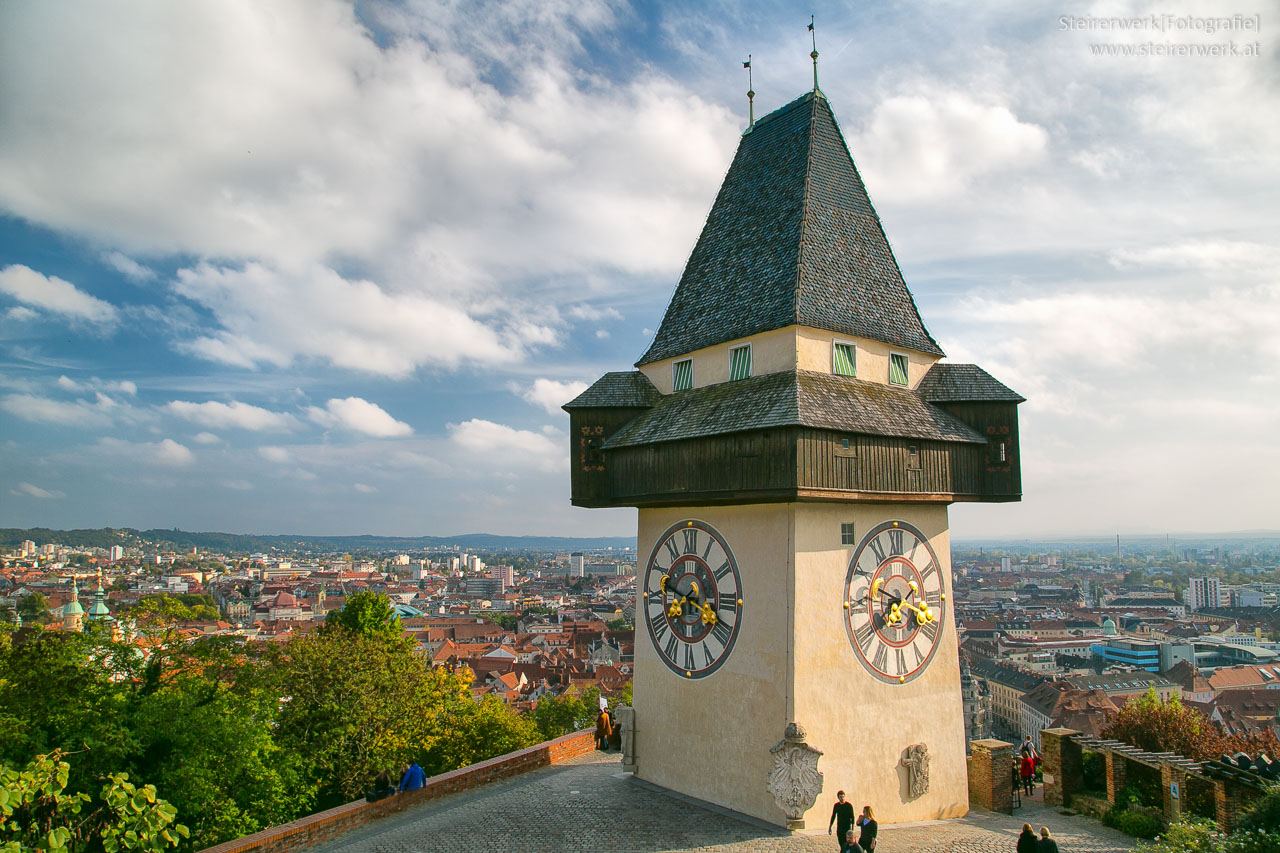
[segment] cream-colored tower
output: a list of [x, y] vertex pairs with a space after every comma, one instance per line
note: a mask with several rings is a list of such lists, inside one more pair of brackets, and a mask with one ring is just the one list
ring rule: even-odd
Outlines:
[[[964, 815], [968, 808], [963, 712], [952, 601], [947, 505], [955, 501], [1004, 501], [1020, 499], [1016, 406], [1023, 399], [975, 366], [941, 363], [942, 351], [924, 327], [827, 102], [816, 89], [748, 128], [653, 342], [633, 372], [608, 373], [570, 404], [573, 502], [581, 506], [638, 506], [639, 512], [634, 700], [636, 773], [645, 780], [782, 825], [824, 827], [838, 788], [889, 823]], [[815, 801], [814, 757], [824, 791]]]

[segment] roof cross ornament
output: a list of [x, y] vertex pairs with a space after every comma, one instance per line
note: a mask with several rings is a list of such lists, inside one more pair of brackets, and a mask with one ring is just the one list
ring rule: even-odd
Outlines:
[[749, 103], [749, 124], [746, 132], [750, 133], [754, 126], [754, 97], [755, 93], [753, 89], [751, 56], [749, 53], [748, 58], [743, 64], [744, 68], [748, 70], [749, 84], [747, 95]]
[[811, 35], [812, 51], [810, 55], [813, 62], [813, 66], [814, 84], [813, 88], [815, 92], [820, 92], [818, 80], [818, 70], [817, 66], [818, 62], [819, 54], [816, 48], [815, 19], [811, 14], [811, 21], [807, 28]]

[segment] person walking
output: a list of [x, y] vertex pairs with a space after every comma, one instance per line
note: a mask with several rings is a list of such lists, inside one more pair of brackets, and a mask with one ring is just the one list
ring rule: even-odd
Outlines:
[[1016, 849], [1016, 853], [1038, 853], [1038, 839], [1036, 834], [1032, 827], [1029, 823], [1024, 823], [1022, 830], [1017, 840]]
[[1049, 829], [1043, 825], [1040, 829], [1041, 836], [1036, 849], [1037, 853], [1059, 853], [1059, 848], [1055, 841], [1051, 836]]
[[836, 826], [835, 836], [838, 842], [841, 853], [847, 850], [847, 843], [846, 836], [851, 831], [854, 821], [854, 809], [851, 803], [846, 801], [844, 791], [837, 791], [837, 801], [834, 803], [828, 828], [829, 836], [832, 832], [832, 823]]
[[415, 762], [408, 766], [404, 772], [399, 785], [399, 792], [412, 791], [422, 788], [425, 780], [425, 774], [422, 768]]
[[607, 751], [609, 743], [609, 739], [612, 733], [612, 722], [607, 707], [602, 707], [597, 718], [595, 735], [596, 745], [598, 749]]
[[1026, 735], [1019, 751], [1020, 755], [1032, 757], [1034, 759], [1038, 754], [1032, 740], [1032, 735]]
[[1020, 774], [1025, 795], [1029, 796], [1033, 793], [1034, 783], [1035, 764], [1033, 756], [1023, 753], [1020, 764]]
[[878, 831], [878, 825], [871, 805], [865, 805], [862, 814], [856, 822], [860, 829], [859, 844], [865, 853], [874, 853]]

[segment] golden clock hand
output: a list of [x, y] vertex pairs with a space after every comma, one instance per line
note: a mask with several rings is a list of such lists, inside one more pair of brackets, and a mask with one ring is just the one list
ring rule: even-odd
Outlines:
[[702, 623], [706, 625], [715, 625], [718, 620], [716, 613], [709, 603], [705, 603], [700, 606], [701, 618]]
[[690, 582], [691, 590], [690, 595], [694, 598], [700, 597], [699, 589], [696, 580]]
[[667, 614], [669, 618], [674, 619], [680, 618], [683, 614], [683, 605], [688, 599], [683, 597], [678, 600], [674, 599], [668, 609]]
[[932, 611], [928, 608], [927, 604], [922, 607], [918, 607], [907, 602], [902, 602], [901, 606], [913, 611], [927, 622], [935, 621]]

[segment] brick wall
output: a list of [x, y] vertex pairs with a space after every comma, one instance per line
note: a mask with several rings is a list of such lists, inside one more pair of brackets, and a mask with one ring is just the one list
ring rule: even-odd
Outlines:
[[1043, 793], [1045, 805], [1066, 806], [1071, 802], [1071, 797], [1083, 787], [1082, 751], [1080, 745], [1071, 739], [1080, 732], [1064, 728], [1044, 729], [1040, 732], [1043, 779]]
[[971, 808], [978, 808], [1012, 814], [1012, 783], [1011, 778], [1012, 756], [1012, 744], [994, 739], [984, 739], [970, 742], [971, 752], [968, 761], [969, 800]]
[[594, 729], [572, 734], [427, 779], [421, 790], [403, 793], [372, 803], [359, 800], [208, 848], [201, 853], [291, 853], [333, 838], [354, 828], [429, 800], [481, 786], [487, 783], [559, 763], [589, 752], [594, 748]]

